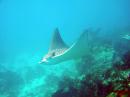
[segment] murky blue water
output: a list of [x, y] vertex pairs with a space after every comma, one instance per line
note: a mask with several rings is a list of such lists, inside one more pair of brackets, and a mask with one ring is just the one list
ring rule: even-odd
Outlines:
[[[0, 96], [5, 97], [49, 97], [52, 92], [56, 91], [58, 82], [66, 76], [73, 78], [81, 76], [76, 67], [75, 62], [69, 61], [59, 64], [61, 65], [47, 66], [43, 66], [38, 63], [41, 59], [47, 52], [52, 34], [55, 28], [58, 27], [61, 35], [63, 39], [68, 45], [72, 45], [77, 39], [84, 30], [90, 28], [95, 30], [100, 28], [101, 30], [100, 36], [105, 39], [107, 38], [113, 40], [119, 39], [119, 36], [122, 37], [121, 35], [130, 34], [130, 0], [110, 0], [106, 1], [102, 0], [46, 0], [0, 0], [0, 45], [1, 43], [0, 50]], [[37, 87], [43, 88], [40, 90], [36, 90]], [[110, 35], [109, 37], [106, 37], [106, 33]], [[38, 95], [36, 94], [42, 92], [43, 93]], [[12, 89], [15, 90], [17, 91], [12, 91]]]

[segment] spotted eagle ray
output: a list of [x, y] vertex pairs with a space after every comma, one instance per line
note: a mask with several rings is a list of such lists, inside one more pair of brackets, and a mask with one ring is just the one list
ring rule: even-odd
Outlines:
[[70, 47], [67, 45], [66, 44], [62, 39], [60, 35], [59, 30], [56, 28], [52, 37], [51, 43], [49, 49], [48, 53], [44, 56], [40, 63], [41, 64], [45, 64], [52, 65], [60, 63], [68, 60], [77, 59], [82, 57], [86, 55], [87, 52], [88, 54], [89, 46], [88, 47], [89, 43], [88, 41], [90, 40], [90, 38], [88, 34], [88, 31], [84, 31], [76, 42], [71, 45]]

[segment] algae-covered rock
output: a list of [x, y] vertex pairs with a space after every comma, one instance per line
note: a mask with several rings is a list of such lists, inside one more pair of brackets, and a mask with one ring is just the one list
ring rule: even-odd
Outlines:
[[117, 97], [117, 94], [113, 92], [111, 93], [107, 96], [105, 97]]
[[90, 55], [88, 55], [84, 57], [79, 61], [76, 63], [77, 69], [79, 72], [79, 73], [84, 74], [86, 74], [91, 72], [95, 73], [93, 72], [97, 72], [100, 73], [98, 72], [104, 73], [102, 72], [107, 70], [107, 69], [112, 67], [112, 64], [114, 53], [115, 52], [113, 48], [107, 45], [96, 45], [96, 46], [92, 48]]

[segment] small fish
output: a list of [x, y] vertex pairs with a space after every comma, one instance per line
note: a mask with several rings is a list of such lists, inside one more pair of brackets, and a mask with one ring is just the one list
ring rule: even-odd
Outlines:
[[129, 40], [130, 40], [130, 35], [126, 35], [121, 38], [123, 38]]

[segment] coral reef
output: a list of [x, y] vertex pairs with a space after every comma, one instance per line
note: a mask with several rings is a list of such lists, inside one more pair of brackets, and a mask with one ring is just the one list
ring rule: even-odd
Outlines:
[[[17, 65], [19, 64], [21, 65], [15, 72], [10, 70], [6, 68], [2, 65], [0, 65], [0, 97], [130, 97], [130, 52], [129, 48], [126, 44], [122, 43], [121, 47], [118, 43], [115, 48], [113, 45], [107, 44], [106, 41], [104, 43], [94, 42], [96, 40], [94, 40], [90, 50], [89, 54], [88, 54], [80, 59], [77, 59], [76, 62], [69, 61], [61, 64], [62, 65], [48, 66], [39, 66], [39, 65], [35, 63], [39, 61], [37, 55], [30, 59], [31, 55], [27, 54], [23, 55], [19, 55], [15, 60], [14, 64], [18, 67]], [[125, 51], [121, 48], [125, 46]]]
[[[97, 44], [91, 50], [91, 51], [90, 55], [84, 57], [78, 60], [72, 66], [70, 62], [57, 66], [59, 65], [52, 67], [46, 67], [46, 69], [44, 73], [42, 71], [43, 77], [42, 75], [38, 76], [35, 76], [38, 74], [34, 73], [35, 72], [37, 72], [37, 70], [30, 68], [26, 70], [29, 72], [23, 72], [25, 73], [24, 78], [26, 74], [27, 75], [28, 81], [20, 90], [18, 97], [125, 97], [129, 97], [130, 87], [130, 73], [129, 60], [130, 56], [129, 52], [127, 52], [123, 55], [119, 55], [112, 46], [106, 45]], [[45, 70], [43, 69], [37, 69], [40, 70]], [[70, 65], [65, 65], [68, 64]]]
[[[91, 60], [87, 61], [81, 61], [77, 64], [82, 64], [79, 66], [84, 66], [77, 69], [81, 72], [83, 73], [82, 78], [78, 79], [76, 79], [69, 84], [67, 86], [67, 90], [65, 86], [65, 88], [60, 89], [51, 96], [54, 97], [130, 97], [130, 66], [129, 62], [130, 58], [130, 53], [128, 52], [127, 52], [117, 60], [117, 59], [113, 61], [113, 57], [112, 57], [114, 53], [113, 49], [107, 48], [108, 49], [102, 48], [104, 49], [99, 49], [97, 50], [96, 48], [95, 56], [91, 57]], [[89, 68], [89, 69], [87, 72], [87, 73], [82, 71], [84, 71], [88, 70], [86, 68]], [[85, 65], [85, 64], [89, 64], [89, 66]], [[100, 53], [98, 55], [99, 50], [100, 50]], [[96, 67], [93, 65], [96, 64]], [[90, 65], [92, 65], [91, 68], [90, 67]], [[86, 67], [85, 69], [85, 66], [88, 66]], [[91, 61], [92, 59], [92, 63]], [[64, 84], [63, 82], [62, 84]], [[66, 80], [65, 81], [66, 83]], [[76, 81], [77, 80], [79, 81]]]

